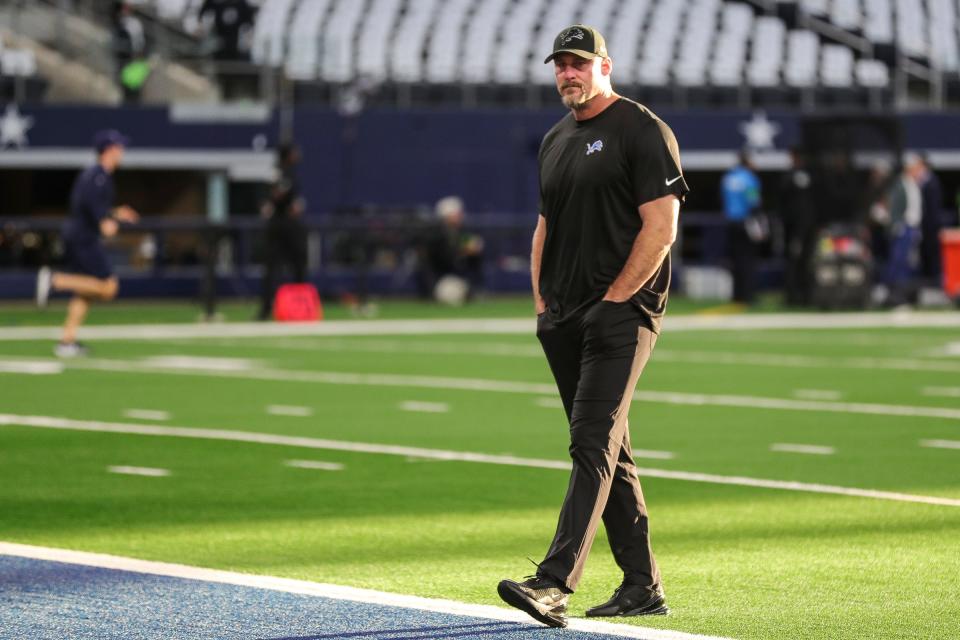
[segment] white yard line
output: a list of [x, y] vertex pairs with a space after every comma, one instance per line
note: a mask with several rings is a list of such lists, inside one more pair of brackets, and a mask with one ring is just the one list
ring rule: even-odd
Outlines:
[[62, 373], [64, 370], [64, 366], [61, 362], [49, 360], [38, 360], [34, 361], [16, 360], [0, 360], [0, 373], [26, 374], [29, 375], [53, 375]]
[[[500, 380], [393, 374], [369, 374], [337, 372], [258, 369], [253, 371], [191, 370], [159, 368], [138, 362], [117, 360], [78, 359], [69, 363], [69, 368], [88, 369], [107, 371], [202, 376], [326, 384], [402, 387], [546, 395], [556, 394], [556, 388], [553, 384]], [[695, 406], [718, 406], [774, 410], [822, 412], [960, 420], [960, 409], [941, 407], [833, 402], [719, 394], [703, 394], [661, 391], [637, 391], [634, 398], [647, 402]]]
[[128, 409], [123, 412], [124, 417], [135, 419], [155, 421], [166, 421], [170, 419], [171, 415], [169, 412], [160, 410], [134, 409]]
[[[106, 569], [248, 587], [288, 593], [388, 606], [454, 615], [530, 624], [532, 633], [537, 628], [544, 628], [524, 613], [511, 609], [399, 594], [271, 576], [247, 574], [169, 563], [142, 560], [102, 554], [0, 542], [0, 554], [24, 558], [102, 568]], [[725, 638], [575, 618], [570, 620], [569, 628], [578, 631], [646, 640], [730, 640]]]
[[117, 474], [134, 475], [152, 477], [164, 477], [169, 476], [171, 472], [167, 469], [132, 466], [124, 466], [111, 466], [107, 467], [108, 472]]
[[798, 453], [802, 454], [825, 455], [833, 455], [836, 450], [832, 447], [826, 446], [780, 443], [775, 443], [770, 446], [770, 450], [776, 452]]
[[946, 440], [921, 440], [920, 445], [924, 447], [952, 449], [960, 449], [960, 441]]
[[960, 387], [924, 387], [921, 391], [922, 394], [926, 396], [939, 397], [955, 397], [960, 398]]
[[[481, 453], [319, 439], [315, 438], [240, 431], [77, 420], [55, 417], [0, 414], [0, 425], [8, 425], [69, 430], [219, 440], [400, 456], [410, 458], [469, 462], [500, 465], [551, 469], [570, 471], [571, 465], [569, 461], [529, 458], [507, 455], [493, 455]], [[816, 484], [645, 468], [639, 468], [638, 472], [641, 476], [807, 492], [832, 494], [956, 507], [960, 507], [960, 499]]]
[[302, 406], [278, 405], [267, 405], [266, 412], [271, 415], [295, 417], [309, 417], [313, 415], [313, 408]]
[[296, 468], [317, 470], [336, 471], [344, 470], [345, 466], [344, 464], [309, 460], [287, 460], [283, 462], [285, 466]]
[[802, 389], [797, 389], [793, 391], [793, 396], [799, 399], [812, 400], [825, 400], [834, 401], [838, 400], [842, 397], [842, 393], [838, 391], [832, 390]]
[[564, 407], [561, 398], [542, 397], [535, 399], [535, 404], [540, 407], [544, 408], [553, 409], [563, 409]]
[[[80, 339], [101, 341], [116, 340], [152, 340], [196, 338], [296, 336], [391, 335], [426, 335], [471, 333], [488, 334], [533, 334], [535, 327], [534, 317], [512, 319], [390, 320], [354, 320], [307, 323], [259, 323], [118, 325], [86, 326], [81, 329]], [[771, 329], [915, 328], [960, 328], [960, 312], [891, 312], [886, 313], [844, 313], [826, 314], [804, 313], [769, 314], [747, 314], [735, 316], [667, 316], [664, 325], [665, 331], [733, 331]], [[60, 327], [0, 327], [0, 340], [54, 340], [60, 338]]]
[[399, 408], [404, 411], [413, 412], [438, 413], [448, 413], [450, 409], [449, 403], [437, 402], [433, 402], [415, 401], [411, 400], [400, 403]]

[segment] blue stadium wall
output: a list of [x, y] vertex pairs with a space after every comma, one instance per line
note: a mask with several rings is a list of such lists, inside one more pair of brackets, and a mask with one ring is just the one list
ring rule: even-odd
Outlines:
[[[102, 127], [116, 127], [134, 138], [128, 166], [147, 167], [153, 158], [163, 166], [191, 168], [216, 165], [217, 158], [228, 164], [239, 154], [259, 158], [253, 171], [237, 172], [240, 177], [255, 179], [270, 162], [269, 150], [279, 141], [281, 121], [291, 122], [293, 137], [303, 147], [301, 178], [310, 213], [317, 215], [363, 205], [396, 206], [427, 204], [447, 194], [460, 194], [474, 212], [531, 214], [537, 210], [536, 152], [542, 135], [564, 114], [561, 108], [533, 112], [517, 110], [444, 110], [418, 111], [370, 110], [350, 118], [328, 109], [298, 108], [289, 120], [272, 110], [239, 117], [179, 112], [172, 108], [138, 108], [112, 109], [0, 105], [0, 120], [9, 117], [13, 106], [25, 131], [21, 140], [0, 139], [0, 167], [44, 167], [44, 161], [83, 165], [93, 132]], [[736, 152], [750, 142], [758, 146], [761, 168], [785, 168], [787, 149], [798, 141], [800, 116], [794, 112], [708, 111], [661, 111], [660, 115], [675, 130], [686, 170], [719, 170], [730, 165]], [[902, 115], [905, 146], [930, 152], [936, 166], [960, 169], [960, 117], [948, 114], [915, 113]]]

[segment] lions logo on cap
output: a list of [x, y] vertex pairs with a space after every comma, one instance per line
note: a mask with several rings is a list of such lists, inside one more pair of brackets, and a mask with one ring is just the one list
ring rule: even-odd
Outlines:
[[578, 28], [572, 28], [562, 34], [560, 38], [561, 46], [564, 46], [571, 42], [574, 38], [575, 39], [583, 40], [585, 36], [582, 30]]

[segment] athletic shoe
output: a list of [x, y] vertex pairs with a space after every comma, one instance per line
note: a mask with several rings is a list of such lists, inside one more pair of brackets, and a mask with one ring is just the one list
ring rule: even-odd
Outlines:
[[585, 612], [588, 617], [608, 617], [654, 615], [666, 615], [670, 612], [665, 602], [664, 593], [659, 585], [653, 592], [647, 587], [635, 585], [622, 584], [615, 591], [612, 597], [605, 603], [589, 609]]
[[567, 618], [566, 614], [568, 594], [563, 591], [553, 579], [536, 576], [530, 576], [522, 582], [517, 582], [510, 580], [502, 580], [498, 586], [498, 594], [508, 604], [525, 612], [540, 622], [550, 627], [563, 628], [567, 627]]
[[49, 267], [45, 266], [40, 268], [37, 275], [36, 282], [35, 297], [37, 306], [41, 308], [45, 308], [48, 302], [52, 280], [52, 273]]
[[82, 343], [76, 342], [59, 342], [54, 348], [54, 352], [57, 357], [64, 358], [69, 358], [82, 357], [88, 355], [88, 349]]

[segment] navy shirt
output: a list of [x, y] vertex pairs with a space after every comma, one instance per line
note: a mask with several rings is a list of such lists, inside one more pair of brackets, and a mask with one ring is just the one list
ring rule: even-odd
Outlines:
[[114, 197], [114, 185], [112, 176], [99, 164], [95, 164], [79, 174], [74, 183], [70, 200], [70, 216], [64, 230], [64, 238], [68, 241], [83, 244], [98, 243], [100, 236], [100, 221], [109, 217]]

